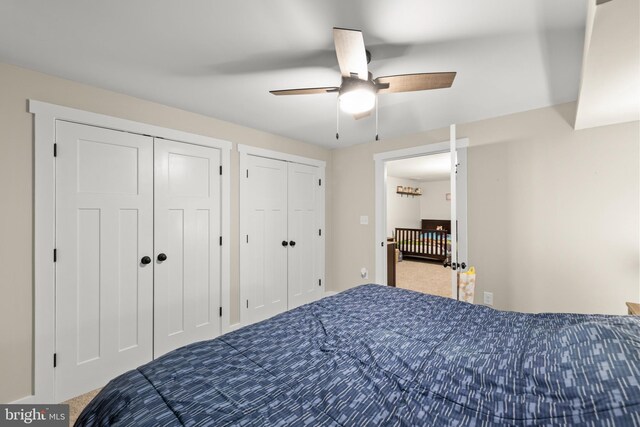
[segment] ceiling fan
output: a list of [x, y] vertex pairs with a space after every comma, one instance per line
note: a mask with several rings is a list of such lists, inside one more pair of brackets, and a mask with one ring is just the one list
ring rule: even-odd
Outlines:
[[338, 93], [339, 105], [341, 110], [352, 115], [357, 119], [368, 116], [376, 105], [376, 95], [380, 94], [426, 90], [451, 87], [457, 72], [423, 73], [385, 76], [374, 79], [367, 66], [371, 59], [370, 52], [365, 49], [364, 39], [361, 31], [334, 27], [333, 32], [334, 41], [337, 58], [342, 77], [341, 87], [325, 87], [273, 90], [269, 92], [275, 95], [296, 95]]

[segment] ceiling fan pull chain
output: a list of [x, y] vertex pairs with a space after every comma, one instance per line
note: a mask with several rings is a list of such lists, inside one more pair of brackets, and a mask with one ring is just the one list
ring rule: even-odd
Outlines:
[[378, 99], [376, 95], [375, 108], [375, 134], [376, 132], [375, 139], [377, 141], [379, 141], [378, 124]]
[[336, 109], [336, 140], [339, 140], [339, 124], [340, 108], [339, 106], [340, 102], [339, 97], [337, 98]]

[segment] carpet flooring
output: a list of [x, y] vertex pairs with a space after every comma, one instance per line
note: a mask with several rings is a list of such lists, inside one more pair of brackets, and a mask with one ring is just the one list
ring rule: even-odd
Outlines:
[[62, 403], [69, 405], [69, 418], [70, 426], [74, 426], [75, 422], [83, 410], [88, 404], [98, 393], [102, 389], [97, 389], [92, 391], [68, 400]]
[[442, 266], [442, 264], [420, 261], [406, 260], [396, 263], [396, 285], [397, 287], [444, 297], [451, 297], [451, 270]]

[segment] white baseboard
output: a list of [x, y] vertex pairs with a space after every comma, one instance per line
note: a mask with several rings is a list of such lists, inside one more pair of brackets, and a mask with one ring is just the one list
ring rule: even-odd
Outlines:
[[33, 395], [30, 395], [9, 403], [12, 404], [35, 404], [35, 396]]
[[323, 297], [324, 297], [332, 296], [338, 294], [338, 292], [334, 291], [325, 291]]
[[240, 323], [237, 323], [229, 325], [228, 330], [227, 332], [231, 332], [239, 329], [243, 327], [244, 326]]

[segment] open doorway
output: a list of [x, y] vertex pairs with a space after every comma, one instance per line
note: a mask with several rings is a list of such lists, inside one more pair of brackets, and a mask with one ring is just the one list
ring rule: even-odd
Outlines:
[[387, 161], [386, 166], [387, 175], [386, 184], [386, 214], [388, 249], [394, 252], [387, 262], [395, 264], [387, 266], [389, 284], [402, 288], [445, 297], [452, 297], [450, 269], [445, 268], [451, 251], [451, 185], [450, 181], [451, 159], [450, 151], [416, 157]]
[[[379, 153], [375, 154], [376, 234], [376, 283], [385, 285], [396, 286], [396, 279], [400, 279], [400, 286], [419, 291], [458, 299], [458, 275], [467, 268], [467, 155], [468, 139], [455, 139], [455, 128], [452, 124], [451, 141]], [[447, 183], [450, 189], [446, 192]], [[437, 199], [430, 202], [431, 197]]]

